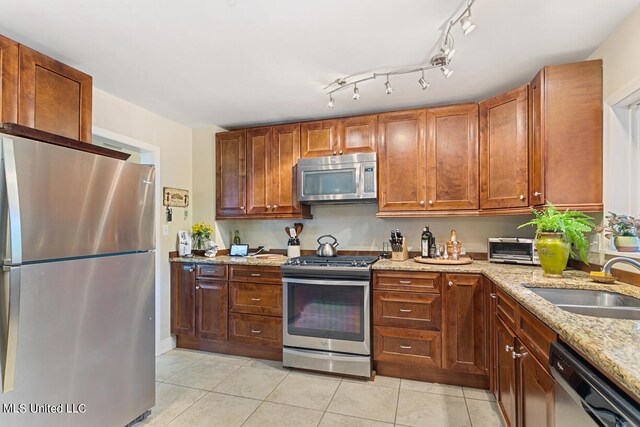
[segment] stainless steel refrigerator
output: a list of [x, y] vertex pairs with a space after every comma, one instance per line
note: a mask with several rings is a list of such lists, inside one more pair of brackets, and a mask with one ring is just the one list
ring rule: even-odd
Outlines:
[[0, 232], [3, 266], [0, 294], [0, 372], [2, 392], [0, 396], [0, 426], [125, 426], [155, 405], [154, 208], [154, 168], [26, 139], [0, 134], [2, 158], [0, 176]]

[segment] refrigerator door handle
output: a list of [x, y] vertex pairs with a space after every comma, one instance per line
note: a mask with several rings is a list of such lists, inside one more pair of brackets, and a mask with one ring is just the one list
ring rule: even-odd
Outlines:
[[7, 138], [2, 138], [2, 153], [4, 165], [4, 177], [6, 188], [7, 206], [9, 221], [9, 227], [8, 234], [10, 254], [8, 258], [4, 260], [4, 265], [20, 265], [22, 262], [22, 245], [21, 222], [16, 163], [14, 148], [14, 141]]
[[[3, 274], [8, 277], [9, 284], [8, 305], [4, 301], [0, 301], [4, 307], [8, 307], [8, 312], [6, 316], [3, 316], [3, 320], [6, 319], [6, 324], [2, 331], [5, 332], [2, 337], [4, 353], [2, 356], [1, 376], [2, 384], [2, 393], [6, 393], [13, 390], [16, 364], [17, 351], [18, 329], [20, 305], [20, 293], [21, 267], [11, 267], [5, 266], [3, 269]], [[4, 288], [0, 294], [5, 295]]]

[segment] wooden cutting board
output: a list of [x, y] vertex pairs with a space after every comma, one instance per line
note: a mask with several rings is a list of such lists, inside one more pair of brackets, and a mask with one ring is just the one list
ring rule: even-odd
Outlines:
[[445, 259], [425, 258], [421, 257], [415, 257], [414, 260], [416, 262], [425, 264], [442, 265], [461, 265], [470, 264], [474, 261], [470, 258], [465, 257], [461, 257], [457, 260]]

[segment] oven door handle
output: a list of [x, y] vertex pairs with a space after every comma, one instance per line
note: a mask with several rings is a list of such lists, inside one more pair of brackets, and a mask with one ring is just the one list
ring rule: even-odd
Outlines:
[[336, 280], [310, 279], [287, 278], [282, 279], [283, 284], [291, 284], [314, 285], [344, 286], [369, 287], [369, 281], [367, 280], [354, 281], [334, 279]]

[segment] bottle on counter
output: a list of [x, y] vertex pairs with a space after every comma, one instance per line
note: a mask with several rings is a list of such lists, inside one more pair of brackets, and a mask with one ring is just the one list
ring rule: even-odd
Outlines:
[[431, 252], [431, 248], [433, 244], [434, 246], [435, 240], [435, 238], [431, 232], [430, 231], [428, 223], [427, 225], [425, 225], [427, 237], [428, 237], [429, 244], [428, 247], [428, 256], [432, 257]]
[[428, 226], [425, 226], [422, 233], [421, 238], [421, 256], [422, 258], [426, 258], [430, 257], [430, 252], [431, 240], [429, 235]]
[[233, 244], [241, 244], [240, 236], [239, 231], [240, 230], [236, 230], [234, 231]]

